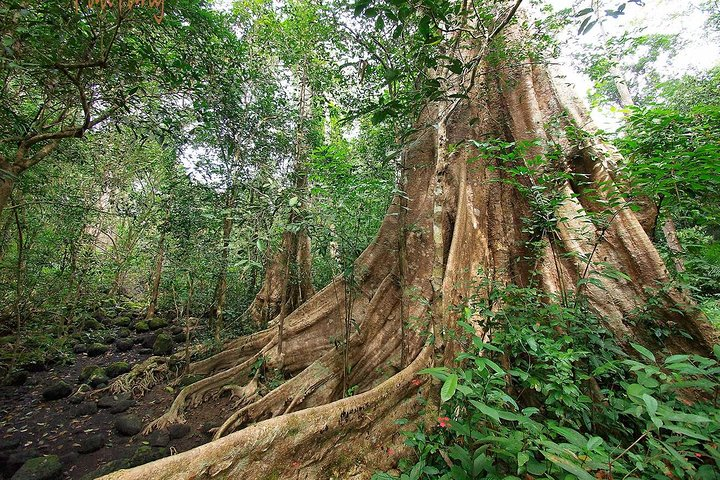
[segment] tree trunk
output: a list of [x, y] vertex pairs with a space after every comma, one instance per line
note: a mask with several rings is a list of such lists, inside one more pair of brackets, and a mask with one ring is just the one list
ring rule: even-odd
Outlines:
[[12, 177], [0, 175], [0, 217], [1, 217], [10, 199], [14, 185], [14, 181]]
[[155, 315], [159, 293], [159, 289], [161, 281], [162, 270], [164, 258], [165, 244], [165, 233], [162, 231], [158, 243], [158, 251], [157, 251], [155, 267], [153, 272], [153, 276], [150, 299], [146, 315], [146, 319], [150, 319]]
[[311, 250], [310, 239], [305, 230], [295, 233], [284, 231], [281, 247], [271, 258], [266, 268], [264, 281], [260, 290], [248, 310], [248, 315], [257, 326], [267, 326], [272, 320], [278, 320], [284, 295], [288, 299], [287, 312], [289, 314], [315, 294], [311, 273]]
[[[405, 150], [407, 210], [403, 222], [414, 228], [402, 228], [399, 217], [400, 199], [394, 199], [375, 240], [356, 261], [352, 317], [358, 324], [345, 347], [331, 341], [342, 337], [346, 290], [340, 277], [284, 319], [282, 359], [278, 355], [278, 330], [272, 328], [229, 343], [223, 353], [191, 365], [192, 372], [213, 374], [181, 391], [170, 410], [148, 429], [183, 420], [185, 405], [196, 405], [227, 384], [242, 385], [241, 407], [217, 430], [216, 440], [193, 450], [105, 477], [115, 479], [303, 478], [367, 478], [378, 469], [391, 468], [396, 459], [387, 453], [388, 447], [399, 448], [404, 440], [395, 421], [401, 417], [416, 421], [433, 389], [417, 372], [433, 363], [448, 363], [454, 359], [451, 337], [460, 313], [450, 309], [478, 293], [473, 285], [482, 275], [502, 284], [536, 284], [549, 293], [561, 293], [591, 275], [603, 285], [585, 284], [583, 294], [621, 344], [651, 342], [641, 322], [632, 322], [634, 312], [646, 305], [650, 295], [666, 307], [655, 312], [658, 323], [672, 322], [692, 336], [692, 341], [678, 335], [670, 339], [668, 351], [707, 353], [718, 338], [717, 333], [681, 292], [662, 289], [670, 282], [666, 267], [635, 216], [612, 186], [607, 165], [619, 154], [595, 139], [569, 137], [569, 127], [591, 125], [585, 111], [541, 65], [521, 61], [521, 66], [482, 65], [466, 99], [432, 103], [421, 112], [415, 137]], [[530, 202], [516, 187], [518, 181], [528, 187], [554, 170], [561, 171], [552, 187], [563, 197], [554, 214], [559, 219], [552, 236], [544, 232], [544, 249], [530, 249], [523, 219], [534, 214]], [[516, 160], [518, 164], [549, 152], [552, 162], [542, 167], [527, 166], [531, 173], [520, 178], [511, 175], [499, 157], [478, 150], [470, 140], [494, 138], [531, 146]], [[292, 378], [259, 399], [251, 368], [260, 357], [269, 369], [281, 364]], [[397, 269], [403, 268], [403, 283], [413, 294], [404, 305]], [[625, 273], [630, 279], [598, 274], [610, 266]], [[357, 395], [343, 399], [343, 384], [356, 386]], [[426, 343], [429, 329], [434, 329], [435, 344]], [[404, 265], [397, 259], [401, 247], [406, 251]], [[348, 379], [343, 376], [347, 348]], [[606, 223], [593, 221], [604, 212]]]
[[[279, 323], [285, 315], [291, 313], [315, 294], [312, 280], [310, 239], [305, 228], [302, 224], [302, 215], [300, 211], [304, 208], [307, 197], [308, 182], [305, 167], [308, 147], [306, 139], [307, 124], [311, 118], [312, 95], [304, 66], [300, 71], [299, 118], [295, 146], [295, 193], [298, 199], [297, 208], [292, 211], [289, 218], [289, 224], [300, 227], [293, 232], [285, 231], [281, 248], [272, 258], [266, 270], [265, 281], [248, 310], [249, 316], [257, 326], [265, 327], [274, 319]], [[286, 311], [281, 312], [283, 306]]]
[[10, 227], [13, 222], [13, 215], [11, 214], [6, 216], [4, 221], [0, 227], [0, 262], [2, 262], [9, 243], [9, 237]]
[[226, 201], [225, 208], [226, 212], [223, 223], [222, 246], [220, 268], [214, 296], [212, 318], [216, 341], [220, 342], [220, 334], [223, 324], [223, 311], [226, 298], [227, 288], [227, 273], [230, 243], [230, 239], [234, 222], [232, 209], [234, 208], [236, 193], [235, 186], [232, 186], [226, 195]]
[[663, 232], [666, 242], [671, 253], [676, 273], [682, 273], [686, 270], [682, 256], [684, 251], [677, 236], [676, 228], [673, 219], [668, 216], [663, 225]]

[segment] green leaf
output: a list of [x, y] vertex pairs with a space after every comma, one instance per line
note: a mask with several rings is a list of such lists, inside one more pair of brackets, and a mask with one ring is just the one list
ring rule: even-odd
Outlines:
[[575, 14], [575, 17], [581, 17], [591, 13], [595, 10], [594, 9], [590, 7], [589, 7], [581, 10]]
[[586, 17], [588, 18], [585, 18], [578, 30], [578, 35], [581, 35], [591, 19], [591, 17]]
[[493, 361], [487, 358], [482, 357], [475, 360], [478, 365], [483, 364], [481, 365], [486, 365], [493, 369], [496, 373], [500, 375], [504, 375], [505, 371]]
[[629, 396], [634, 397], [642, 397], [646, 390], [642, 385], [636, 383], [628, 385], [626, 389], [626, 390]]
[[420, 370], [417, 374], [427, 374], [444, 381], [450, 373], [447, 367], [433, 367], [432, 368], [428, 368]]
[[[585, 35], [583, 34], [587, 34], [597, 23], [597, 20], [594, 20], [589, 23], [584, 23], [584, 28], [581, 27], [581, 31], [579, 33]], [[587, 17], [586, 20], [588, 20], [592, 17]]]
[[495, 409], [479, 401], [471, 400], [471, 403], [482, 413], [486, 415], [491, 418], [497, 422], [501, 421], [500, 420], [499, 412]]
[[451, 64], [450, 64], [446, 67], [453, 73], [458, 74], [458, 75], [462, 73], [464, 67], [461, 61], [457, 60], [458, 59], [453, 59]]
[[582, 480], [595, 480], [595, 478], [582, 468], [578, 465], [574, 463], [567, 459], [563, 458], [551, 453], [543, 451], [543, 455], [554, 464]]
[[457, 375], [452, 374], [447, 377], [441, 389], [441, 401], [446, 402], [452, 398], [456, 392], [458, 379]]
[[585, 448], [588, 442], [585, 436], [573, 429], [556, 425], [550, 424], [548, 428], [558, 433], [563, 437], [569, 442], [575, 446], [579, 448]]
[[587, 443], [586, 448], [589, 452], [595, 449], [601, 445], [604, 441], [601, 437], [594, 436], [589, 439]]
[[709, 438], [699, 433], [693, 431], [689, 429], [672, 424], [665, 424], [663, 427], [672, 431], [679, 434], [687, 436], [693, 438], [705, 441], [709, 441]]
[[532, 457], [527, 464], [527, 472], [532, 475], [537, 476], [544, 475], [547, 469], [545, 463], [539, 462]]
[[671, 356], [666, 358], [664, 363], [667, 365], [669, 364], [681, 362], [685, 361], [689, 359], [689, 355], [683, 354], [679, 354], [677, 355], [673, 355]]
[[644, 400], [647, 410], [651, 417], [654, 417], [657, 411], [658, 403], [656, 399], [650, 395], [646, 393], [642, 395], [642, 399]]
[[421, 18], [418, 28], [418, 32], [426, 39], [429, 39], [430, 35], [430, 27], [432, 19], [426, 15]]
[[638, 352], [645, 357], [653, 362], [657, 362], [656, 361], [654, 354], [648, 350], [648, 349], [641, 345], [635, 343], [631, 343], [631, 346]]

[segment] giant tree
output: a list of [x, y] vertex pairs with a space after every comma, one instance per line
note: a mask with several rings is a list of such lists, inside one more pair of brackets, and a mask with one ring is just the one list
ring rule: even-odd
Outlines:
[[[417, 373], [428, 365], [451, 365], [460, 346], [455, 335], [460, 314], [455, 308], [476, 292], [474, 285], [481, 275], [501, 284], [536, 285], [550, 296], [582, 295], [622, 345], [630, 341], [656, 347], [644, 323], [632, 321], [637, 310], [655, 306], [653, 321], [674, 325], [678, 332], [663, 345], [668, 352], [707, 352], [717, 340], [717, 333], [679, 291], [667, 288], [668, 270], [612, 179], [611, 164], [617, 164], [617, 152], [596, 137], [586, 111], [529, 45], [527, 24], [515, 14], [521, 2], [456, 3], [452, 2], [359, 2], [356, 9], [396, 27], [396, 39], [412, 38], [425, 45], [435, 45], [434, 54], [415, 57], [421, 64], [415, 88], [427, 95], [404, 149], [406, 226], [401, 229], [398, 198], [392, 203], [374, 242], [358, 257], [354, 270], [355, 289], [336, 288], [346, 279], [338, 278], [286, 318], [281, 352], [279, 332], [273, 328], [228, 343], [222, 353], [190, 365], [190, 371], [209, 375], [180, 392], [171, 409], [149, 428], [183, 420], [185, 404], [197, 405], [224, 386], [233, 383], [241, 404], [217, 431], [215, 440], [191, 451], [112, 475], [106, 478], [291, 478], [368, 477], [375, 468], [391, 466], [387, 448], [403, 443], [395, 420], [416, 420], [435, 388]], [[261, 361], [268, 368], [280, 368], [291, 379], [260, 397], [256, 364]], [[344, 295], [353, 295], [351, 316], [358, 324], [344, 349], [329, 339], [343, 330]], [[406, 272], [403, 288], [413, 291], [406, 309], [402, 308], [397, 255], [405, 256]], [[355, 386], [356, 395], [344, 398], [344, 383]], [[543, 219], [529, 229], [526, 219]], [[398, 250], [398, 236], [404, 236], [404, 250]], [[343, 376], [346, 360], [350, 363], [349, 378]]]

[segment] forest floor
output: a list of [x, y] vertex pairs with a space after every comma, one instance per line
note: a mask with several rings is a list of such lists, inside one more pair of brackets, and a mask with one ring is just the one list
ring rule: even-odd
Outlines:
[[[103, 378], [98, 379], [96, 388], [81, 385], [78, 378], [84, 370], [91, 370], [93, 366], [107, 368], [116, 362], [127, 362], [131, 367], [147, 359], [153, 352], [152, 347], [160, 333], [177, 336], [182, 334], [180, 325], [170, 325], [147, 333], [132, 333], [127, 339], [115, 338], [111, 329], [106, 335], [107, 352], [89, 357], [87, 353], [77, 353], [66, 362], [47, 367], [35, 364], [23, 367], [28, 376], [21, 386], [0, 386], [0, 479], [22, 478], [13, 476], [28, 459], [49, 455], [56, 455], [61, 465], [50, 478], [78, 479], [96, 477], [118, 469], [131, 467], [193, 448], [210, 440], [212, 428], [217, 427], [231, 412], [232, 405], [228, 397], [222, 398], [209, 409], [200, 408], [188, 411], [186, 424], [143, 435], [142, 430], [147, 424], [161, 415], [169, 407], [180, 388], [170, 388], [164, 381], [142, 396], [125, 394], [113, 396], [105, 386], [112, 381], [102, 383]], [[55, 395], [47, 394], [53, 388], [59, 392]], [[46, 396], [62, 396], [50, 401]], [[63, 387], [61, 381], [72, 388]], [[127, 346], [121, 347], [123, 339]]]

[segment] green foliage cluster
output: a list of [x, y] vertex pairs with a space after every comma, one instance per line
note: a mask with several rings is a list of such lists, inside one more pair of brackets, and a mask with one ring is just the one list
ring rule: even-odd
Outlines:
[[[720, 347], [715, 347], [716, 360], [688, 354], [658, 358], [644, 346], [632, 343], [629, 356], [584, 306], [566, 307], [536, 289], [480, 284], [477, 298], [471, 300], [464, 309], [465, 349], [451, 366], [422, 370], [442, 383], [439, 407], [427, 406], [426, 418], [438, 417], [404, 432], [415, 458], [400, 462], [401, 479], [439, 478], [466, 479], [477, 478], [500, 479], [538, 478], [553, 479], [582, 479], [621, 478], [635, 479], [718, 478], [720, 427], [720, 409], [717, 404]], [[489, 333], [489, 342], [474, 335], [476, 325]], [[377, 473], [374, 479], [398, 478], [387, 473]]]
[[[81, 4], [78, 10], [56, 2], [9, 2], [0, 6], [0, 70], [4, 78], [0, 100], [0, 182], [10, 178], [14, 188], [6, 206], [0, 206], [0, 332], [7, 358], [69, 350], [67, 340], [100, 305], [118, 305], [140, 317], [149, 305], [156, 275], [161, 275], [156, 310], [166, 317], [211, 317], [225, 276], [224, 336], [248, 333], [252, 328], [243, 315], [260, 287], [264, 270], [277, 250], [284, 231], [309, 230], [313, 246], [313, 276], [318, 289], [349, 266], [374, 236], [394, 188], [394, 135], [362, 118], [356, 126], [344, 121], [358, 96], [355, 78], [343, 70], [355, 54], [329, 6], [307, 3], [235, 2], [232, 11], [223, 12], [200, 0], [168, 3], [162, 23], [155, 23], [153, 8], [99, 11]], [[14, 162], [19, 143], [26, 142], [32, 165]], [[306, 111], [301, 111], [300, 83], [306, 91]], [[43, 159], [34, 155], [51, 145]], [[308, 187], [300, 187], [302, 176], [309, 179]]]
[[626, 124], [615, 141], [626, 160], [620, 171], [630, 183], [633, 196], [644, 196], [653, 200], [659, 211], [655, 236], [659, 249], [671, 267], [674, 255], [663, 241], [662, 226], [667, 219], [672, 219], [677, 226], [677, 236], [684, 251], [681, 257], [685, 265], [685, 272], [674, 272], [677, 280], [696, 297], [710, 317], [717, 322], [717, 303], [720, 298], [720, 262], [717, 253], [720, 243], [720, 186], [717, 173], [720, 169], [720, 95], [717, 89], [720, 69], [716, 68], [702, 75], [689, 75], [659, 84], [656, 89], [656, 103], [630, 109]]

